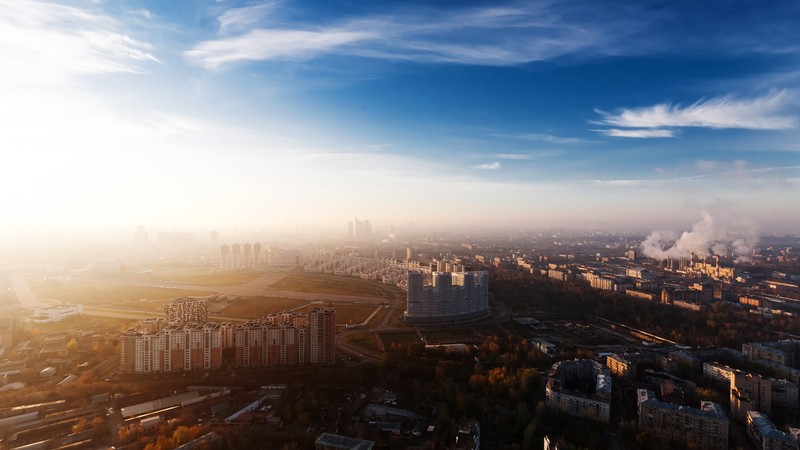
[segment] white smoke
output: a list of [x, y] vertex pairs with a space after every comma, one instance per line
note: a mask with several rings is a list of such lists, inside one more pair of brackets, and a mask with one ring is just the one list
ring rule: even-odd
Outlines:
[[731, 255], [738, 261], [746, 261], [751, 254], [754, 247], [758, 243], [756, 223], [735, 213], [729, 204], [720, 204], [712, 208], [712, 212], [705, 211], [701, 212], [701, 220], [693, 224], [691, 231], [685, 231], [679, 235], [674, 231], [654, 231], [642, 242], [643, 252], [648, 257], [661, 260], [669, 258], [691, 257], [692, 252], [699, 257], [706, 257], [714, 255]]

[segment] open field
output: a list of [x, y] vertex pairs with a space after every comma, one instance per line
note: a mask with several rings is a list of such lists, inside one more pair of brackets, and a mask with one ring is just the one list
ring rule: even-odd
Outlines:
[[[332, 305], [335, 309], [335, 315], [336, 323], [342, 324], [345, 323], [350, 323], [359, 324], [368, 318], [376, 309], [380, 305], [369, 304], [347, 303], [332, 303]], [[310, 305], [294, 311], [296, 312], [303, 313], [314, 307], [318, 307], [327, 306], [327, 303], [322, 303]]]
[[412, 331], [413, 332], [383, 332], [378, 334], [385, 347], [388, 348], [394, 343], [401, 347], [416, 343], [421, 343], [420, 338], [417, 333]]
[[365, 332], [360, 332], [353, 335], [348, 339], [351, 343], [367, 348], [378, 351], [381, 351], [379, 344], [374, 334], [369, 332], [363, 331]]
[[74, 316], [59, 322], [39, 324], [34, 324], [33, 329], [44, 334], [58, 333], [73, 330], [91, 330], [97, 333], [104, 331], [122, 332], [137, 321], [134, 320], [89, 316]]
[[181, 284], [194, 284], [206, 286], [221, 286], [243, 284], [251, 281], [267, 273], [262, 271], [248, 271], [220, 272], [216, 269], [202, 268], [188, 268], [184, 269], [176, 269], [162, 270], [142, 276], [146, 280], [166, 282]]
[[168, 300], [179, 297], [188, 296], [206, 296], [210, 292], [155, 287], [118, 285], [114, 283], [90, 280], [83, 280], [29, 279], [28, 283], [33, 294], [42, 299], [53, 299], [67, 303], [80, 303], [88, 305], [97, 305], [121, 307], [130, 307], [135, 309], [156, 310]]
[[398, 288], [359, 278], [313, 273], [293, 272], [269, 286], [274, 289], [297, 292], [342, 295], [347, 295], [364, 297], [391, 298], [395, 291], [399, 292]]
[[217, 314], [226, 316], [248, 318], [259, 318], [265, 315], [277, 313], [291, 309], [296, 308], [308, 303], [306, 300], [269, 297], [245, 297], [240, 299], [232, 301], [229, 305], [219, 311]]
[[440, 329], [442, 330], [423, 331], [422, 333], [426, 340], [430, 344], [435, 344], [441, 341], [455, 340], [460, 339], [473, 339], [479, 337], [470, 329]]

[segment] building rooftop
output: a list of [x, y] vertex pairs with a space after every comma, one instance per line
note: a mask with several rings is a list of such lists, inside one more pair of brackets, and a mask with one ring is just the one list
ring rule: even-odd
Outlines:
[[328, 433], [324, 433], [319, 436], [315, 442], [315, 445], [333, 448], [356, 450], [371, 450], [375, 443], [371, 441], [354, 438]]

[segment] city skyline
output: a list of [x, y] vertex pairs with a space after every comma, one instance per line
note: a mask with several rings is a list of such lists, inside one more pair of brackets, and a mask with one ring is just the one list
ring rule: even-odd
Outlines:
[[374, 230], [405, 226], [519, 229], [556, 227], [690, 230], [704, 212], [725, 209], [724, 216], [744, 216], [762, 231], [796, 231], [800, 211], [792, 206], [798, 197], [800, 76], [796, 3], [659, 4], [650, 2], [493, 3], [459, 2], [428, 5], [423, 3], [295, 2], [26, 2], [0, 0], [6, 13], [0, 19], [2, 120], [5, 126], [0, 141], [8, 164], [2, 185], [3, 232], [103, 229], [129, 230], [141, 223], [154, 230], [197, 229], [344, 229], [354, 216], [371, 218]]

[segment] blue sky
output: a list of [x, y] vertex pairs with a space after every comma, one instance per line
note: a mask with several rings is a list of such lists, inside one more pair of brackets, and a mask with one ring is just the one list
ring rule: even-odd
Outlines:
[[0, 137], [8, 174], [0, 182], [5, 194], [0, 206], [10, 214], [1, 226], [6, 230], [132, 226], [142, 223], [160, 229], [208, 227], [321, 228], [342, 231], [354, 215], [377, 224], [527, 228], [547, 226], [625, 228], [687, 227], [710, 205], [723, 203], [760, 224], [763, 230], [797, 231], [800, 164], [800, 5], [796, 2], [597, 2], [422, 2], [304, 1], [230, 2], [96, 1], [60, 3], [0, 0], [5, 13], [0, 19], [0, 116], [6, 130]]

